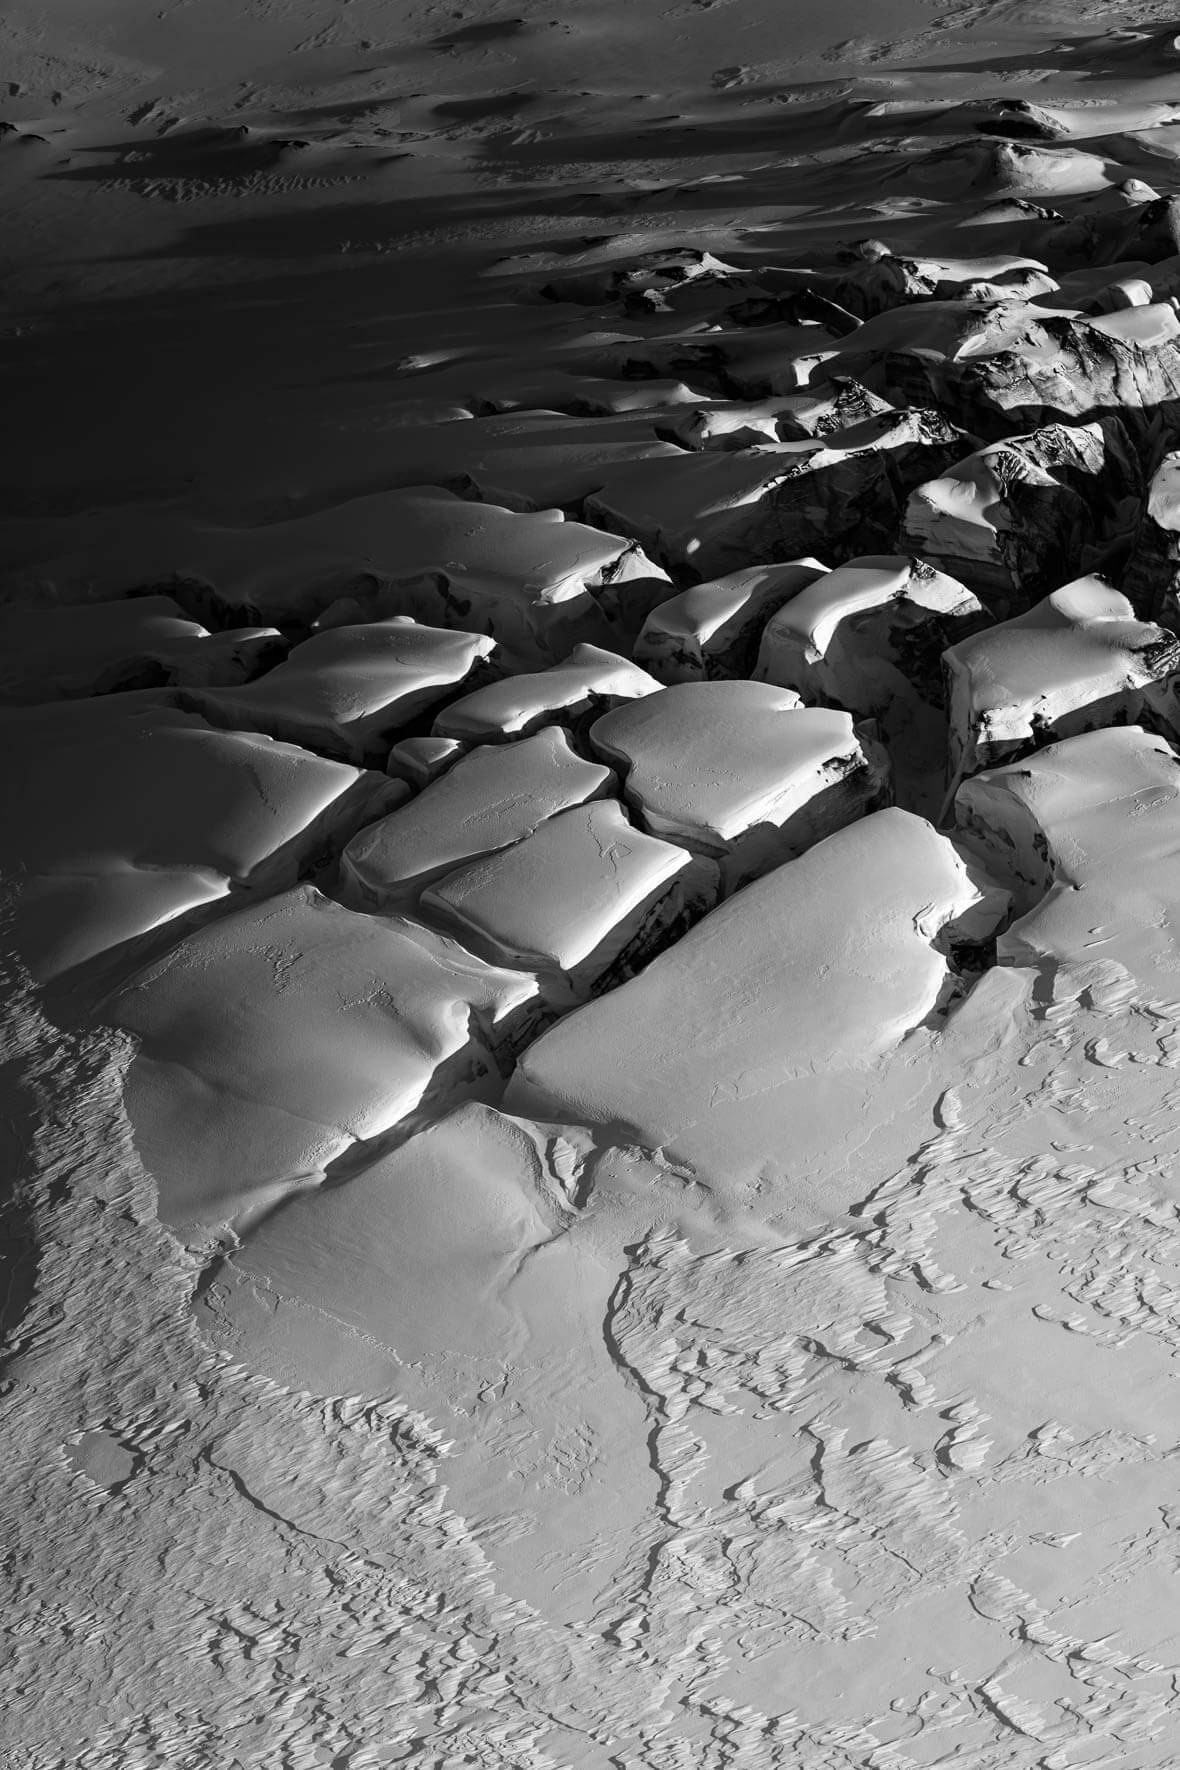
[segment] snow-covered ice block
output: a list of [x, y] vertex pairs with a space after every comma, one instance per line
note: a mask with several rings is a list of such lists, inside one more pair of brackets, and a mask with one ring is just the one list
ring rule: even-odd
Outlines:
[[616, 800], [598, 800], [547, 819], [535, 832], [509, 848], [446, 876], [422, 894], [422, 911], [496, 962], [536, 971], [549, 998], [566, 1006], [627, 976], [717, 898], [718, 868], [681, 848], [635, 829]]
[[44, 562], [38, 576], [64, 599], [101, 599], [150, 582], [163, 584], [191, 616], [213, 627], [266, 623], [306, 626], [338, 599], [352, 597], [366, 620], [408, 613], [429, 624], [455, 625], [490, 634], [529, 660], [557, 659], [580, 641], [604, 641], [610, 631], [593, 592], [625, 579], [663, 576], [633, 543], [577, 522], [566, 522], [559, 508], [524, 514], [460, 497], [440, 486], [379, 492], [292, 520], [246, 528], [218, 528], [160, 520], [148, 526], [141, 540], [134, 531], [96, 557], [92, 549]]
[[585, 507], [588, 517], [633, 538], [659, 559], [709, 578], [748, 565], [791, 559], [813, 551], [827, 559], [843, 559], [890, 542], [910, 490], [961, 460], [970, 445], [936, 412], [922, 410], [890, 411], [824, 440], [786, 443], [746, 451], [689, 453], [676, 460], [639, 461], [627, 475], [609, 479]]
[[1050, 740], [1105, 726], [1133, 722], [1144, 717], [1180, 730], [1171, 680], [1180, 666], [1180, 640], [1162, 628], [1136, 619], [1130, 600], [1093, 575], [1064, 586], [1021, 616], [981, 631], [949, 649], [945, 655], [949, 692], [949, 762], [951, 790], [965, 777], [1014, 758]]
[[1173, 1001], [1180, 953], [1175, 931], [1180, 922], [1180, 759], [1165, 740], [1134, 725], [1094, 731], [1065, 739], [1021, 761], [982, 773], [960, 785], [955, 802], [956, 823], [963, 837], [985, 857], [990, 870], [1009, 881], [1019, 918], [999, 940], [1000, 957], [1017, 964], [1044, 956], [1072, 967], [1097, 990], [1116, 986], [1129, 975], [1148, 987], [1154, 982]]
[[644, 669], [613, 652], [592, 645], [579, 645], [561, 662], [543, 671], [513, 676], [486, 685], [446, 706], [436, 717], [433, 728], [435, 735], [471, 743], [508, 741], [531, 734], [547, 724], [558, 723], [574, 728], [619, 703], [659, 691], [661, 684]]
[[805, 558], [784, 563], [750, 567], [692, 587], [660, 604], [646, 619], [635, 646], [635, 659], [663, 683], [698, 681], [716, 677], [744, 676], [752, 673], [764, 624], [784, 605], [821, 579], [827, 569], [815, 558]]
[[53, 699], [103, 694], [162, 685], [232, 684], [246, 681], [281, 660], [289, 646], [276, 629], [244, 629], [216, 635], [186, 617], [175, 600], [160, 594], [122, 601], [65, 607], [43, 607], [15, 604], [0, 610], [0, 699], [13, 704], [29, 704]]
[[850, 713], [823, 708], [801, 709], [794, 694], [761, 682], [739, 681], [684, 683], [603, 716], [590, 730], [591, 744], [624, 778], [624, 793], [644, 829], [718, 862], [726, 892], [802, 852], [837, 829], [883, 804], [888, 796], [889, 769], [886, 754], [866, 733], [856, 731]]
[[1142, 475], [1125, 430], [1115, 417], [1083, 425], [1054, 424], [986, 447], [912, 491], [899, 538], [900, 547], [936, 564], [968, 584], [1003, 614], [1022, 607], [1054, 581], [1095, 564], [1094, 556], [1133, 527], [1139, 508]]
[[861, 819], [729, 898], [631, 982], [548, 1029], [522, 1056], [503, 1100], [508, 1112], [608, 1129], [614, 1140], [662, 1150], [669, 1159], [690, 1165], [705, 1185], [746, 1183], [770, 1174], [805, 1186], [807, 1141], [831, 1140], [859, 1097], [857, 1074], [896, 1045], [943, 1002], [951, 976], [942, 946], [958, 928], [969, 938], [984, 938], [1007, 905], [978, 886], [955, 847], [921, 818], [890, 808]]
[[342, 848], [361, 825], [406, 797], [405, 785], [258, 735], [214, 730], [197, 717], [155, 704], [150, 696], [135, 694], [16, 710], [0, 715], [6, 746], [20, 754], [21, 768], [12, 771], [4, 827], [5, 871], [20, 877], [15, 930], [17, 946], [34, 977], [46, 981], [137, 940], [180, 916], [226, 897], [234, 888], [260, 893], [283, 889]]
[[262, 731], [354, 761], [383, 759], [394, 736], [492, 670], [497, 648], [488, 636], [423, 625], [404, 615], [316, 633], [293, 649], [286, 661], [264, 677], [239, 689], [195, 693], [190, 700], [207, 718], [221, 725]]
[[439, 777], [465, 752], [465, 746], [457, 740], [433, 735], [422, 735], [401, 740], [391, 746], [386, 763], [386, 771], [391, 777], [404, 780], [416, 789]]
[[465, 1098], [495, 1099], [514, 1040], [532, 1028], [537, 992], [534, 978], [484, 963], [457, 943], [407, 919], [361, 916], [303, 886], [199, 929], [109, 997], [100, 1009], [106, 1021], [134, 1033], [141, 1042], [126, 1083], [126, 1102], [138, 1149], [160, 1188], [160, 1213], [170, 1223], [229, 1221], [266, 1209], [288, 1193], [322, 1180], [325, 1168], [352, 1148]]
[[361, 830], [345, 850], [341, 860], [340, 893], [354, 907], [390, 913], [414, 910], [425, 887], [443, 875], [530, 835], [546, 818], [605, 794], [615, 785], [611, 769], [576, 755], [561, 727], [549, 726], [516, 743], [478, 746], [467, 753], [407, 805]]
[[990, 620], [977, 598], [961, 583], [918, 559], [895, 554], [855, 558], [813, 582], [776, 612], [763, 631], [753, 676], [797, 691], [806, 701], [824, 700], [865, 717], [884, 715], [895, 701], [916, 696], [935, 706], [943, 703], [942, 652]]

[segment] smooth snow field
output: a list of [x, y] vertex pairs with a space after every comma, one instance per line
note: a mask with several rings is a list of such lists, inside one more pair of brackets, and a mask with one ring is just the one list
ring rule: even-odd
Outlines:
[[1180, 513], [1180, 15], [1143, 0], [575, 0], [558, 12], [528, 0], [43, 0], [0, 15], [0, 382], [9, 447], [0, 476], [0, 964], [0, 1770], [1174, 1770], [1180, 1762]]

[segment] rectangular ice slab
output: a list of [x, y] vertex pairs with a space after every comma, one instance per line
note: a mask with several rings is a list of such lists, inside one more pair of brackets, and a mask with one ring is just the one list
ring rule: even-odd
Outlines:
[[578, 757], [561, 727], [547, 726], [533, 736], [511, 744], [479, 746], [465, 755], [407, 805], [363, 829], [344, 851], [341, 867], [341, 894], [356, 907], [391, 912], [415, 909], [424, 888], [444, 874], [528, 836], [549, 817], [607, 793], [615, 784], [611, 769]]
[[500, 1067], [518, 1030], [527, 1031], [537, 1001], [534, 979], [487, 963], [415, 922], [358, 915], [304, 886], [196, 932], [106, 1000], [103, 1017], [142, 1040], [127, 1081], [126, 1101], [140, 1154], [160, 1187], [160, 1212], [171, 1224], [245, 1219], [296, 1189], [322, 1181], [324, 1169], [359, 1141], [378, 1138], [423, 1110], [435, 1111], [463, 1098], [495, 1098], [501, 1087]]
[[1172, 680], [1180, 666], [1180, 640], [1160, 627], [1136, 620], [1130, 602], [1098, 577], [1088, 577], [1063, 587], [1020, 617], [986, 629], [950, 648], [945, 655], [949, 691], [951, 791], [964, 777], [1027, 752], [1054, 736], [1064, 737], [1097, 727], [1148, 718], [1178, 728]]
[[666, 684], [751, 674], [764, 626], [779, 609], [821, 578], [827, 569], [814, 557], [784, 563], [750, 567], [694, 586], [660, 604], [648, 615], [635, 645], [635, 658]]
[[214, 730], [197, 717], [155, 703], [150, 696], [120, 695], [0, 714], [5, 744], [21, 756], [22, 767], [11, 775], [4, 831], [4, 870], [21, 876], [16, 913], [16, 941], [31, 972], [43, 982], [134, 941], [176, 917], [241, 889], [262, 892], [284, 888], [346, 843], [360, 825], [406, 797], [405, 785], [255, 734]]
[[552, 999], [567, 1006], [627, 975], [713, 901], [717, 891], [717, 868], [678, 847], [636, 830], [615, 801], [600, 801], [556, 815], [515, 846], [445, 877], [422, 894], [422, 911], [497, 962], [535, 970]]
[[563, 661], [544, 671], [516, 675], [488, 684], [453, 702], [436, 716], [433, 727], [435, 735], [467, 742], [499, 742], [526, 736], [553, 722], [575, 728], [619, 703], [658, 691], [660, 683], [644, 669], [615, 653], [592, 645], [577, 645]]
[[589, 739], [600, 756], [620, 768], [626, 796], [644, 829], [718, 862], [726, 891], [802, 852], [833, 831], [887, 802], [890, 767], [884, 751], [866, 734], [857, 732], [850, 713], [824, 708], [799, 708], [795, 694], [766, 684], [744, 681], [683, 683], [605, 715], [592, 726]]
[[948, 984], [948, 965], [937, 945], [956, 924], [982, 932], [997, 921], [1001, 905], [987, 902], [954, 847], [922, 819], [890, 808], [855, 823], [728, 899], [630, 983], [550, 1028], [522, 1057], [504, 1098], [507, 1111], [607, 1128], [619, 1140], [661, 1150], [694, 1168], [702, 1178], [755, 1175], [765, 1165], [790, 1166], [792, 1148], [816, 1133], [815, 1113], [838, 1112], [849, 1086], [841, 1076], [882, 1056], [934, 1010]]
[[403, 615], [389, 619], [319, 631], [294, 648], [287, 660], [266, 676], [237, 690], [208, 691], [192, 697], [193, 704], [208, 718], [220, 725], [260, 730], [352, 761], [383, 761], [395, 735], [490, 670], [497, 646], [488, 636], [422, 625]]

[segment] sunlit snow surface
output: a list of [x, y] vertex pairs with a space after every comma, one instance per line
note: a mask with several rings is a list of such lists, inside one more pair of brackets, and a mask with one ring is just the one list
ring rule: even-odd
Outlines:
[[1180, 671], [1180, 116], [1176, 25], [1150, 7], [788, 7], [740, 3], [519, 13], [195, 5], [6, 21], [0, 189], [11, 262], [0, 362], [13, 441], [0, 518], [5, 959], [0, 1279], [2, 1763], [9, 1770], [926, 1770], [1172, 1770], [1179, 1717], [1175, 1359], [1180, 1350]]

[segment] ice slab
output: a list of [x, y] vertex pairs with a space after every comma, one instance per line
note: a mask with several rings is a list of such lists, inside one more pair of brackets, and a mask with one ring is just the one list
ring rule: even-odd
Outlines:
[[535, 970], [552, 1001], [566, 1006], [627, 976], [715, 900], [718, 886], [717, 868], [682, 848], [635, 829], [617, 802], [601, 800], [554, 815], [514, 846], [448, 875], [422, 893], [421, 911], [497, 963]]
[[1010, 880], [1019, 917], [1000, 939], [999, 957], [1015, 965], [1044, 961], [1070, 969], [1077, 990], [1088, 990], [1096, 1003], [1124, 1004], [1138, 988], [1172, 1001], [1180, 958], [1175, 933], [1180, 892], [1180, 759], [1165, 740], [1134, 725], [1072, 736], [1017, 763], [984, 772], [963, 783], [955, 799], [955, 820], [963, 836], [981, 851], [991, 869]]
[[635, 657], [664, 684], [752, 674], [763, 629], [773, 615], [823, 577], [828, 569], [813, 557], [777, 564], [751, 567], [696, 585], [659, 605], [647, 618], [636, 642]]
[[990, 620], [976, 596], [959, 581], [911, 556], [883, 555], [853, 559], [810, 584], [778, 610], [764, 629], [753, 676], [797, 691], [804, 699], [826, 701], [864, 717], [884, 715], [898, 699], [920, 698], [933, 705], [943, 704], [942, 652]]
[[669, 1159], [688, 1165], [705, 1184], [752, 1180], [762, 1171], [792, 1171], [792, 1152], [848, 1110], [858, 1091], [854, 1073], [892, 1049], [935, 1010], [948, 987], [948, 964], [938, 946], [956, 924], [986, 933], [1004, 907], [986, 896], [951, 843], [919, 817], [889, 808], [858, 821], [733, 895], [629, 983], [550, 1028], [522, 1057], [503, 1099], [507, 1111], [605, 1128], [617, 1141], [663, 1150]]
[[322, 1182], [326, 1168], [355, 1146], [402, 1127], [413, 1130], [416, 1111], [436, 1112], [464, 1098], [494, 1099], [501, 1089], [501, 1067], [514, 1040], [533, 1025], [537, 991], [533, 978], [485, 963], [458, 944], [410, 920], [357, 915], [305, 885], [225, 918], [189, 936], [109, 997], [100, 1010], [108, 1022], [136, 1034], [141, 1044], [128, 1076], [125, 1097], [139, 1152], [160, 1187], [160, 1214], [171, 1224], [247, 1221], [293, 1191]]
[[1122, 585], [1140, 615], [1174, 621], [1180, 616], [1180, 451], [1171, 451], [1163, 455], [1152, 473], [1138, 519]]
[[293, 649], [286, 661], [264, 677], [237, 690], [208, 691], [190, 698], [208, 719], [222, 725], [263, 731], [354, 762], [383, 760], [394, 737], [482, 676], [492, 674], [497, 652], [495, 642], [485, 635], [427, 626], [403, 615], [385, 620], [332, 628], [314, 634]]
[[1173, 681], [1180, 666], [1180, 640], [1158, 626], [1136, 620], [1131, 602], [1100, 578], [1092, 576], [1068, 584], [1020, 616], [977, 633], [950, 648], [945, 655], [949, 693], [949, 764], [951, 791], [967, 776], [1011, 759], [1052, 739], [1104, 726], [1150, 719], [1177, 730]]
[[612, 651], [586, 644], [576, 646], [564, 660], [544, 671], [513, 676], [488, 684], [451, 703], [434, 718], [435, 735], [465, 742], [500, 742], [524, 737], [553, 722], [576, 728], [616, 704], [658, 691], [661, 684], [643, 668]]
[[508, 846], [529, 835], [549, 817], [607, 793], [615, 784], [611, 769], [578, 756], [561, 727], [549, 726], [513, 744], [481, 745], [469, 751], [407, 805], [363, 829], [346, 848], [341, 860], [340, 893], [354, 907], [390, 913], [413, 911], [427, 885], [452, 870]]
[[10, 711], [0, 716], [8, 745], [19, 748], [23, 764], [9, 784], [5, 869], [22, 879], [15, 913], [17, 943], [33, 975], [45, 982], [103, 955], [110, 956], [175, 919], [241, 890], [260, 893], [283, 889], [343, 847], [362, 823], [394, 805], [407, 794], [404, 785], [255, 734], [213, 730], [200, 719], [136, 694]]
[[867, 733], [856, 730], [850, 713], [820, 708], [800, 709], [795, 695], [761, 682], [729, 681], [679, 684], [601, 717], [590, 730], [595, 751], [621, 771], [625, 795], [644, 829], [717, 861], [726, 892], [801, 853], [828, 834], [886, 802], [890, 770], [885, 752]]
[[[560, 1234], [573, 1218], [571, 1203], [553, 1172], [549, 1142], [539, 1130], [478, 1103], [458, 1107], [343, 1183], [297, 1195], [253, 1229], [231, 1259], [233, 1276], [256, 1286], [273, 1308], [275, 1297], [292, 1298], [322, 1313], [321, 1335], [360, 1336], [386, 1350], [391, 1380], [396, 1380], [396, 1361], [517, 1354], [522, 1320], [512, 1305], [511, 1281], [524, 1261]], [[554, 1295], [553, 1332], [560, 1332], [561, 1300]]]

